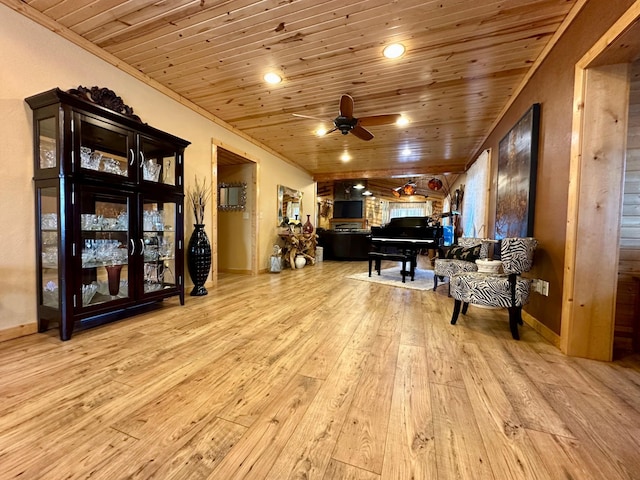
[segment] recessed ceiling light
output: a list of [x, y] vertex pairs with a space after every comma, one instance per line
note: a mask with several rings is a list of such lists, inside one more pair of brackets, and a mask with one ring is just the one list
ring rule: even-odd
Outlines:
[[372, 196], [372, 192], [371, 192], [368, 190], [365, 191], [361, 193], [363, 194], [361, 195], [366, 196]]
[[351, 158], [348, 153], [345, 152], [341, 157], [341, 160], [344, 162], [348, 162]]
[[319, 127], [315, 132], [316, 135], [319, 136], [323, 136], [327, 134], [327, 129], [323, 128], [324, 127]]
[[366, 187], [361, 183], [355, 184], [353, 188], [360, 190], [364, 189]]
[[402, 155], [405, 156], [409, 156], [411, 154], [411, 150], [408, 148], [406, 148], [402, 150]]
[[277, 84], [281, 82], [282, 81], [282, 77], [276, 73], [272, 72], [270, 72], [265, 74], [263, 78], [267, 83], [272, 84]]
[[406, 117], [402, 116], [396, 121], [396, 124], [399, 126], [404, 126], [408, 124], [409, 122], [409, 121]]
[[405, 46], [400, 43], [395, 43], [387, 46], [383, 49], [383, 54], [386, 58], [393, 59], [401, 57], [405, 52]]

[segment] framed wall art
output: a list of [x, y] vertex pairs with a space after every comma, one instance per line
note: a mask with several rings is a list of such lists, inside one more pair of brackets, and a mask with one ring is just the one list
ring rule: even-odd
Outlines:
[[511, 237], [526, 237], [533, 236], [533, 228], [536, 182], [540, 116], [540, 104], [534, 104], [520, 119], [499, 143], [496, 210], [495, 239], [499, 239]]

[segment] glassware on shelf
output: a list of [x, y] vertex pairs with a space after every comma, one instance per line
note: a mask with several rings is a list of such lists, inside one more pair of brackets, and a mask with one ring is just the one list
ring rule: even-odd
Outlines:
[[47, 168], [52, 168], [56, 167], [56, 152], [52, 149], [46, 148], [41, 145], [40, 150], [40, 168], [44, 169]]
[[85, 306], [89, 304], [93, 298], [98, 288], [96, 284], [92, 283], [90, 284], [82, 285], [82, 305]]
[[128, 264], [128, 252], [126, 247], [124, 247], [120, 241], [112, 239], [85, 239], [85, 244], [82, 253], [82, 264], [84, 268], [92, 267], [104, 264]]
[[80, 147], [81, 159], [81, 167], [86, 169], [98, 171], [100, 167], [100, 162], [102, 158], [102, 154], [98, 152], [92, 152], [91, 148], [85, 147]]
[[125, 169], [121, 169], [120, 162], [112, 158], [107, 157], [103, 157], [102, 162], [102, 168], [104, 172], [110, 173], [122, 176], [127, 176], [127, 172]]
[[41, 216], [41, 228], [44, 230], [57, 230], [57, 213], [43, 213]]
[[58, 308], [59, 304], [58, 295], [58, 288], [55, 282], [50, 281], [45, 284], [43, 291], [43, 305], [55, 308]]
[[117, 218], [116, 225], [116, 230], [120, 230], [124, 231], [128, 229], [128, 213], [125, 211], [119, 213]]
[[166, 237], [160, 237], [159, 240], [158, 251], [161, 258], [173, 258], [173, 243]]
[[143, 164], [143, 179], [150, 181], [158, 182], [159, 178], [159, 174], [161, 169], [161, 165], [156, 163], [152, 160], [146, 160]]
[[56, 267], [58, 262], [58, 246], [53, 246], [51, 247], [46, 247], [42, 252], [42, 265], [46, 268]]
[[164, 281], [165, 267], [163, 262], [152, 262], [145, 264], [145, 280], [144, 291], [147, 292], [155, 291], [163, 288]]
[[101, 215], [91, 214], [81, 214], [81, 229], [87, 231], [98, 231], [102, 230], [109, 231], [124, 231], [128, 229], [128, 216], [126, 212], [121, 212], [116, 219], [116, 217], [105, 217]]
[[143, 229], [146, 231], [164, 231], [164, 222], [162, 214], [163, 213], [156, 210], [144, 210], [143, 217]]

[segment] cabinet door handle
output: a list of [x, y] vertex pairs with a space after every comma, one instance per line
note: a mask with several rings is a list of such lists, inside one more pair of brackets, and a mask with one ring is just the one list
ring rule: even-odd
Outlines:
[[133, 256], [135, 252], [135, 243], [133, 239], [130, 239], [131, 250], [129, 254], [131, 255], [129, 256]]
[[131, 159], [130, 160], [129, 165], [132, 166], [133, 166], [135, 159], [135, 153], [133, 149], [131, 149], [129, 150]]
[[144, 153], [141, 150], [139, 153], [141, 160], [140, 167], [142, 167], [145, 161]]
[[144, 240], [141, 237], [140, 242], [141, 246], [141, 250], [140, 254], [143, 255], [145, 252]]

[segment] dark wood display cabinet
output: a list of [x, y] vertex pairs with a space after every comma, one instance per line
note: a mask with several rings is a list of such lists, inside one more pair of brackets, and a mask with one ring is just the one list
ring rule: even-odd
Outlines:
[[75, 328], [82, 328], [133, 315], [168, 297], [177, 296], [184, 305], [184, 219], [183, 153], [189, 142], [143, 124], [112, 90], [80, 87], [67, 92], [55, 89], [25, 99], [33, 110], [37, 248], [38, 329], [42, 332], [57, 322], [61, 340], [69, 340]]

